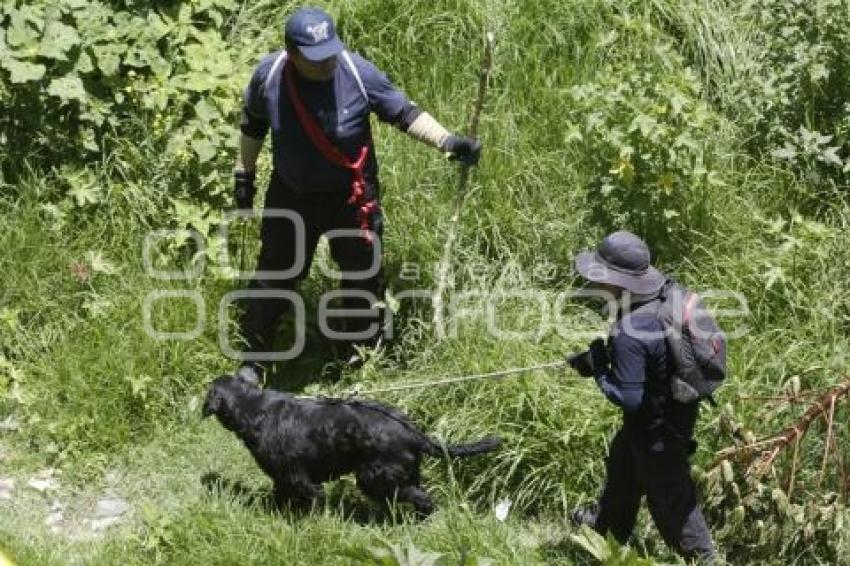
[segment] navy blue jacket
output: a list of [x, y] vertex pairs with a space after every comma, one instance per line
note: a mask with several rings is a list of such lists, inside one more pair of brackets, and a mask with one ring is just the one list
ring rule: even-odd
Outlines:
[[686, 440], [691, 440], [698, 411], [698, 403], [683, 404], [671, 399], [668, 394], [668, 357], [663, 325], [655, 315], [658, 299], [646, 303], [634, 305], [627, 311], [618, 313], [618, 318], [611, 330], [608, 341], [609, 356], [611, 361], [610, 370], [597, 378], [597, 384], [609, 400], [621, 407], [624, 417], [624, 424], [650, 443], [657, 442], [660, 434], [672, 435]]
[[[356, 78], [344, 58], [339, 55], [334, 78], [329, 81], [312, 81], [295, 74], [295, 83], [303, 102], [333, 144], [353, 161], [357, 157], [363, 145], [368, 145], [370, 153], [365, 172], [368, 181], [376, 181], [377, 162], [370, 124], [370, 115], [373, 111], [381, 121], [398, 122], [405, 110], [412, 106], [407, 97], [392, 84], [386, 76], [370, 62], [355, 53], [349, 53], [367, 94], [365, 98]], [[332, 192], [347, 192], [351, 185], [351, 172], [328, 162], [319, 152], [301, 126], [288, 95], [281, 71], [282, 65], [278, 65], [272, 81], [267, 80], [281, 52], [276, 52], [264, 57], [254, 72], [246, 91], [241, 131], [252, 138], [263, 139], [271, 128], [274, 171], [284, 184], [301, 193]]]

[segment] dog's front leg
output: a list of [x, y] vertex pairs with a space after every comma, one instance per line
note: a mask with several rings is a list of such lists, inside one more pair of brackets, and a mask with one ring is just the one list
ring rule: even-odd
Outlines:
[[302, 510], [309, 509], [313, 504], [324, 505], [324, 492], [321, 485], [312, 483], [309, 478], [305, 473], [298, 473], [279, 476], [274, 482], [274, 496], [275, 502], [279, 509], [283, 510], [288, 506], [292, 506]]

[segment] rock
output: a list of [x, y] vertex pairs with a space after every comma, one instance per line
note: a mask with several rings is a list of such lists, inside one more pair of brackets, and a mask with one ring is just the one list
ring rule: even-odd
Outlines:
[[0, 499], [5, 500], [11, 500], [12, 498], [15, 486], [15, 480], [11, 478], [0, 478]]
[[95, 508], [95, 517], [98, 519], [117, 518], [125, 514], [130, 510], [130, 506], [125, 500], [118, 498], [106, 498], [98, 501]]
[[97, 532], [101, 532], [117, 524], [121, 521], [121, 516], [112, 516], [99, 519], [94, 519], [90, 520], [90, 526], [92, 531]]
[[27, 484], [30, 488], [37, 490], [35, 491], [43, 492], [56, 489], [58, 486], [58, 481], [53, 477], [54, 471], [52, 468], [39, 472], [28, 481]]
[[97, 533], [104, 531], [121, 522], [124, 516], [131, 510], [131, 506], [124, 500], [118, 497], [104, 497], [96, 503], [94, 511], [94, 518], [87, 521], [92, 532]]
[[64, 519], [63, 511], [57, 511], [49, 514], [45, 520], [44, 524], [49, 527], [53, 530], [58, 530], [61, 526]]

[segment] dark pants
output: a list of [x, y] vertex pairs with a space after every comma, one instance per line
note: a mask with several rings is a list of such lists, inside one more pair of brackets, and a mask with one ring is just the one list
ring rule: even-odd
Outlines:
[[[356, 207], [347, 203], [348, 193], [314, 194], [300, 194], [281, 184], [274, 173], [265, 199], [265, 209], [287, 209], [303, 218], [304, 238], [296, 242], [295, 224], [288, 218], [263, 217], [261, 228], [261, 248], [256, 271], [285, 271], [295, 267], [297, 245], [303, 254], [304, 260], [302, 269], [284, 279], [272, 279], [254, 276], [247, 288], [295, 291], [299, 282], [308, 276], [319, 238], [331, 229], [359, 229]], [[340, 289], [366, 291], [380, 301], [383, 290], [383, 273], [380, 254], [375, 260], [373, 246], [379, 246], [383, 225], [381, 211], [380, 207], [371, 217], [371, 228], [377, 235], [376, 242], [370, 244], [357, 234], [330, 239], [330, 252], [341, 273]], [[276, 328], [281, 316], [291, 308], [291, 302], [285, 299], [261, 298], [248, 297], [242, 303], [241, 333], [247, 343], [247, 352], [272, 351]], [[341, 309], [357, 309], [367, 317], [352, 316], [345, 323], [344, 331], [349, 333], [364, 331], [376, 322], [378, 313], [369, 299], [343, 297]], [[376, 263], [377, 269], [375, 274], [365, 279], [349, 278], [346, 273], [373, 271]], [[368, 189], [377, 195], [377, 186], [373, 184]], [[368, 342], [372, 336], [360, 342]]]
[[603, 535], [610, 531], [619, 542], [626, 543], [634, 528], [641, 498], [646, 495], [650, 513], [666, 544], [686, 558], [710, 561], [714, 558], [714, 549], [710, 533], [697, 502], [696, 488], [691, 478], [687, 443], [677, 439], [669, 439], [649, 446], [624, 425], [613, 438], [606, 464], [606, 481], [600, 500], [594, 528]]

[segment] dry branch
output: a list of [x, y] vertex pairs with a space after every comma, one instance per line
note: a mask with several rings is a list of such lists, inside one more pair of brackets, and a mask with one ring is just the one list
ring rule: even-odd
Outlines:
[[770, 470], [779, 454], [791, 446], [794, 445], [794, 459], [788, 487], [790, 492], [793, 488], [793, 483], [798, 463], [799, 445], [812, 423], [819, 418], [828, 419], [827, 447], [823, 458], [827, 458], [830, 442], [833, 448], [836, 444], [832, 436], [832, 425], [836, 402], [850, 395], [850, 378], [846, 381], [822, 394], [791, 427], [774, 436], [742, 446], [729, 447], [718, 452], [711, 468], [715, 467], [723, 461], [731, 458], [737, 460], [747, 460], [751, 462], [746, 473], [762, 476]]

